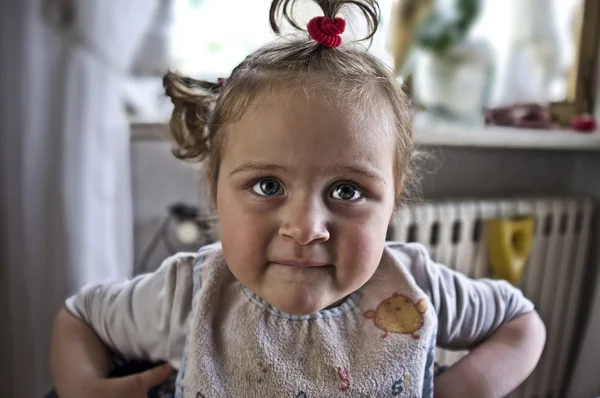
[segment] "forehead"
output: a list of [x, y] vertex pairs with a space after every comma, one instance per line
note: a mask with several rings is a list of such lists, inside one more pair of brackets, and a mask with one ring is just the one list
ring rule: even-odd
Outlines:
[[270, 162], [287, 167], [310, 167], [317, 169], [348, 162], [368, 163], [371, 167], [386, 168], [391, 165], [395, 142], [393, 131], [393, 114], [381, 101], [367, 100], [353, 103], [349, 98], [341, 97], [337, 90], [309, 91], [299, 88], [274, 88], [260, 93], [240, 119], [227, 127], [227, 136], [224, 157], [239, 163], [253, 161]]

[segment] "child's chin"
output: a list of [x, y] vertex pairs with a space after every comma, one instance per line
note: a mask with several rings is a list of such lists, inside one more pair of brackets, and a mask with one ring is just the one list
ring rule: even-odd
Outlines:
[[310, 315], [321, 311], [330, 305], [327, 300], [321, 297], [293, 297], [289, 296], [281, 300], [276, 300], [270, 304], [283, 312], [292, 315], [300, 316], [305, 315]]

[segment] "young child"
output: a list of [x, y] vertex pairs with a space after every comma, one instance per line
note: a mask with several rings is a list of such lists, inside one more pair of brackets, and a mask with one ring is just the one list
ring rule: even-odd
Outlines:
[[[246, 397], [504, 397], [528, 376], [540, 356], [546, 332], [530, 301], [505, 281], [472, 280], [432, 261], [420, 244], [385, 243], [386, 229], [402, 197], [413, 149], [407, 99], [389, 70], [361, 47], [340, 43], [345, 21], [337, 16], [344, 6], [356, 7], [367, 19], [372, 37], [379, 19], [377, 3], [367, 0], [317, 0], [325, 15], [311, 20], [307, 28], [310, 37], [289, 38], [263, 47], [245, 59], [224, 83], [210, 84], [168, 73], [163, 83], [175, 106], [170, 126], [181, 158], [204, 158], [214, 201], [220, 220], [221, 243], [201, 248], [197, 254], [182, 253], [166, 259], [157, 271], [125, 282], [88, 287], [68, 300], [58, 317], [52, 345], [52, 371], [59, 397], [141, 397], [177, 369], [175, 396], [197, 398]], [[107, 378], [114, 353], [128, 359], [169, 363], [144, 373], [122, 378]], [[435, 345], [457, 349], [471, 349], [471, 353], [434, 380]], [[280, 15], [298, 28], [291, 15], [292, 0], [273, 0], [270, 15], [271, 25], [278, 34]]]

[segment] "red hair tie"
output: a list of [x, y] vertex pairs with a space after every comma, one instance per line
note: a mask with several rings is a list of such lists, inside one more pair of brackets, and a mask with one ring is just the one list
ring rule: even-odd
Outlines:
[[341, 44], [342, 40], [340, 35], [345, 31], [345, 20], [341, 18], [330, 18], [319, 16], [311, 19], [307, 25], [308, 32], [311, 38], [319, 43], [331, 48], [337, 47]]

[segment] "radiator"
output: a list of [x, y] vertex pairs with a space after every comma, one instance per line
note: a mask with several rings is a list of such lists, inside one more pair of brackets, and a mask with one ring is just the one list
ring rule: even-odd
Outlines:
[[[437, 202], [405, 207], [395, 215], [390, 227], [390, 236], [393, 240], [421, 242], [428, 248], [433, 259], [473, 278], [491, 277], [488, 253], [486, 220], [493, 218], [510, 218], [522, 216], [533, 216], [535, 220], [534, 234], [529, 257], [519, 286], [527, 297], [533, 301], [547, 328], [547, 341], [541, 360], [532, 375], [510, 396], [517, 398], [552, 397], [560, 398], [564, 386], [566, 367], [573, 346], [574, 328], [577, 323], [579, 296], [587, 261], [588, 246], [590, 239], [590, 223], [593, 206], [591, 200], [574, 198], [545, 198], [541, 199], [531, 199], [452, 201]], [[438, 349], [436, 359], [440, 364], [451, 365], [467, 353]]]

